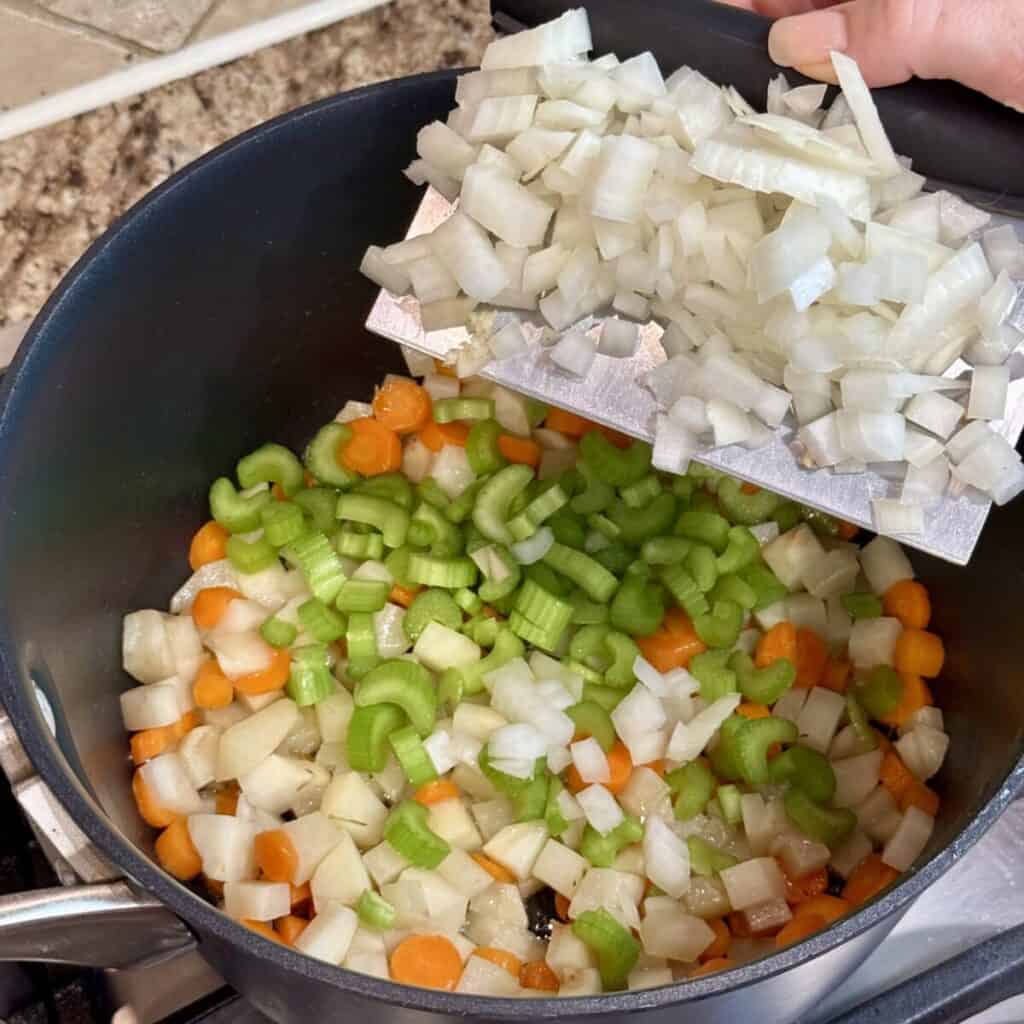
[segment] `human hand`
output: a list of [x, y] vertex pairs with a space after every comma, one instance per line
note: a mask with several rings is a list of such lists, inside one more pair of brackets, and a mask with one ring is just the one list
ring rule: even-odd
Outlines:
[[1024, 0], [846, 0], [723, 0], [729, 3], [779, 20], [771, 28], [768, 51], [775, 62], [822, 81], [835, 82], [828, 51], [838, 50], [855, 59], [870, 86], [894, 85], [915, 76], [927, 79], [953, 79], [1024, 112]]

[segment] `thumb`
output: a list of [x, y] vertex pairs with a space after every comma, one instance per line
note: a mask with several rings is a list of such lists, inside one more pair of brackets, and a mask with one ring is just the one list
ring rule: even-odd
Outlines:
[[830, 50], [839, 50], [856, 60], [870, 86], [884, 86], [903, 82], [913, 76], [934, 79], [953, 79], [1024, 112], [1024, 4], [1016, 0], [851, 0], [836, 6], [782, 19], [773, 24], [769, 40], [770, 55], [779, 65], [795, 67], [811, 77], [835, 81], [828, 55]]

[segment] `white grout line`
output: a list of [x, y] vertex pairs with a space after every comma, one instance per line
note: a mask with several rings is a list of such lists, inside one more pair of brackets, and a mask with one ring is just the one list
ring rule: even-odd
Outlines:
[[175, 53], [146, 60], [123, 70], [0, 114], [0, 140], [4, 140], [129, 97], [235, 59], [265, 47], [387, 4], [392, 0], [316, 0], [303, 7], [183, 48]]

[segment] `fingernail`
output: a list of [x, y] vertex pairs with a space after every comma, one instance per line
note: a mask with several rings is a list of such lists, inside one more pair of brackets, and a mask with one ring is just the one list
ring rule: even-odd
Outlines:
[[794, 68], [805, 77], [832, 84], [839, 84], [831, 61], [807, 65], [798, 65]]
[[784, 67], [811, 66], [828, 62], [829, 52], [833, 50], [844, 51], [848, 41], [845, 14], [835, 10], [822, 10], [797, 16], [787, 17], [776, 21], [772, 27], [769, 38], [769, 53], [773, 61]]

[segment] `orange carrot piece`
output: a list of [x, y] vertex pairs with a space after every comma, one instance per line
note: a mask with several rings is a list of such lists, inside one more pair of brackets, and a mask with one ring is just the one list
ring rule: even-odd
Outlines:
[[351, 421], [348, 425], [352, 431], [352, 438], [340, 447], [340, 460], [344, 468], [365, 476], [373, 476], [396, 471], [400, 468], [402, 459], [402, 445], [398, 434], [373, 418], [367, 417]]
[[742, 702], [736, 709], [736, 713], [745, 718], [752, 720], [770, 717], [771, 713], [770, 709], [766, 705], [750, 702]]
[[828, 884], [828, 871], [824, 867], [798, 879], [790, 879], [784, 871], [786, 890], [786, 901], [792, 905], [801, 904], [824, 893]]
[[794, 917], [818, 916], [824, 919], [827, 924], [831, 924], [851, 911], [852, 906], [849, 900], [822, 893], [804, 901], [794, 908]]
[[134, 764], [139, 765], [160, 755], [171, 747], [175, 741], [175, 737], [172, 727], [164, 726], [142, 730], [132, 735], [130, 742], [131, 755]]
[[377, 390], [372, 403], [374, 416], [379, 423], [398, 434], [405, 434], [414, 432], [424, 425], [431, 416], [431, 397], [424, 388], [412, 381], [397, 376], [387, 380], [384, 385]]
[[850, 541], [854, 539], [859, 533], [860, 528], [856, 524], [842, 520], [838, 520], [838, 536], [841, 540]]
[[687, 668], [692, 658], [708, 649], [697, 634], [688, 616], [680, 609], [672, 609], [667, 614], [658, 630], [649, 636], [635, 638], [645, 659], [661, 672], [666, 672], [678, 667]]
[[405, 608], [409, 607], [416, 596], [423, 588], [417, 587], [408, 588], [395, 583], [389, 594], [388, 600]]
[[758, 485], [753, 484], [749, 482], [742, 482], [740, 489], [742, 494], [752, 496], [760, 493], [761, 489]]
[[482, 853], [473, 853], [471, 856], [473, 860], [497, 881], [501, 883], [516, 883], [516, 876], [505, 868]]
[[915, 778], [895, 751], [889, 751], [884, 754], [880, 770], [880, 782], [891, 794], [898, 802], [913, 783]]
[[540, 462], [542, 451], [539, 445], [531, 439], [522, 438], [507, 434], [500, 434], [498, 440], [498, 447], [500, 452], [509, 462], [537, 467]]
[[289, 945], [293, 945], [309, 924], [307, 920], [296, 915], [290, 915], [275, 920], [274, 929], [281, 940]]
[[219, 623], [231, 601], [244, 597], [239, 591], [229, 587], [218, 586], [203, 589], [198, 592], [192, 607], [191, 614], [196, 626], [201, 629], [208, 630], [213, 628]]
[[454, 367], [445, 363], [440, 360], [435, 358], [433, 361], [434, 362], [435, 372], [440, 375], [452, 378], [457, 378], [457, 374]]
[[166, 827], [155, 842], [155, 850], [158, 861], [166, 871], [181, 881], [190, 881], [199, 875], [203, 869], [201, 859], [190, 837], [187, 822], [184, 818], [179, 818]]
[[891, 586], [883, 596], [883, 609], [886, 616], [897, 618], [905, 628], [923, 630], [927, 628], [931, 617], [931, 604], [927, 589], [919, 582], [912, 580], [901, 580]]
[[228, 706], [234, 699], [234, 684], [224, 675], [215, 659], [209, 659], [201, 665], [192, 688], [193, 697], [198, 707], [206, 709], [218, 709]]
[[937, 815], [940, 805], [940, 799], [934, 791], [915, 778], [912, 783], [904, 792], [899, 799], [900, 810], [905, 812], [911, 805], [933, 817]]
[[825, 672], [829, 658], [828, 647], [819, 635], [810, 629], [801, 628], [796, 631], [796, 687], [811, 688], [818, 685]]
[[732, 934], [725, 920], [721, 918], [717, 918], [706, 921], [715, 933], [715, 940], [700, 954], [699, 959], [703, 962], [715, 960], [725, 956], [730, 948], [732, 940]]
[[287, 495], [279, 483], [274, 483], [271, 488], [272, 497], [279, 502], [284, 502], [289, 500]]
[[419, 440], [430, 450], [436, 453], [447, 445], [465, 447], [468, 439], [470, 428], [465, 422], [455, 421], [444, 424], [439, 424], [430, 419], [417, 433]]
[[168, 727], [170, 729], [175, 740], [180, 740], [185, 736], [193, 729], [200, 724], [199, 714], [193, 709], [185, 713], [179, 720]]
[[933, 698], [930, 690], [925, 682], [920, 676], [901, 671], [900, 676], [903, 683], [903, 692], [899, 705], [892, 711], [878, 720], [885, 724], [897, 727], [904, 724], [918, 710], [933, 703]]
[[610, 772], [610, 780], [603, 785], [613, 794], [619, 794], [625, 789], [633, 770], [633, 763], [629, 751], [622, 742], [617, 740], [606, 756]]
[[449, 780], [439, 779], [421, 785], [416, 791], [413, 799], [417, 802], [426, 806], [457, 798], [461, 795], [457, 785]]
[[543, 961], [534, 961], [523, 964], [519, 977], [521, 987], [529, 989], [542, 991], [557, 992], [560, 986], [558, 977], [550, 967]]
[[766, 667], [781, 658], [786, 658], [796, 665], [797, 657], [797, 630], [794, 624], [787, 621], [783, 621], [776, 624], [763, 635], [758, 642], [755, 654], [755, 663], [758, 668]]
[[730, 969], [736, 966], [734, 961], [726, 957], [720, 957], [703, 963], [692, 971], [689, 977], [694, 978], [703, 977], [724, 970]]
[[215, 799], [215, 810], [217, 814], [232, 816], [236, 813], [238, 800], [240, 793], [238, 785], [234, 782], [230, 782], [217, 791]]
[[191, 569], [195, 572], [204, 565], [225, 558], [227, 541], [230, 535], [226, 529], [214, 520], [209, 520], [194, 535], [190, 544], [188, 559]]
[[883, 863], [879, 855], [874, 853], [869, 855], [857, 866], [843, 888], [843, 898], [855, 907], [866, 903], [894, 881], [900, 873]]
[[943, 667], [945, 655], [943, 641], [935, 634], [919, 629], [904, 629], [897, 640], [894, 659], [896, 669], [902, 673], [932, 678], [939, 675]]
[[448, 991], [454, 990], [462, 973], [462, 959], [453, 943], [443, 935], [412, 935], [397, 945], [389, 958], [391, 978], [398, 983]]
[[508, 951], [495, 947], [479, 946], [474, 951], [472, 955], [480, 957], [506, 970], [515, 977], [518, 977], [524, 965], [520, 959]]
[[776, 935], [774, 940], [776, 948], [780, 949], [801, 941], [826, 927], [827, 923], [824, 918], [816, 914], [809, 914], [799, 917], [794, 917], [782, 927]]
[[732, 911], [727, 917], [727, 922], [733, 936], [739, 938], [750, 938], [752, 935], [746, 916], [741, 912]]
[[566, 923], [569, 921], [569, 914], [570, 900], [560, 893], [556, 893], [555, 900], [555, 907], [556, 915], [561, 922]]
[[267, 879], [274, 882], [290, 882], [294, 879], [298, 866], [298, 853], [290, 836], [281, 828], [261, 832], [256, 835], [253, 848], [256, 865]]
[[551, 406], [545, 420], [545, 426], [549, 429], [557, 431], [569, 437], [578, 438], [595, 429], [595, 424], [588, 420], [576, 414], [560, 408]]
[[146, 823], [155, 828], [165, 828], [171, 825], [179, 816], [161, 806], [157, 801], [142, 776], [139, 769], [133, 774], [132, 787], [133, 795], [140, 815]]
[[243, 675], [234, 681], [235, 691], [251, 696], [261, 695], [283, 687], [289, 679], [291, 657], [286, 649], [276, 649], [273, 653], [271, 664], [265, 669], [259, 672]]
[[850, 662], [843, 658], [836, 658], [830, 657], [819, 685], [838, 693], [845, 694], [848, 688], [851, 676], [852, 666]]
[[305, 905], [310, 903], [312, 896], [310, 883], [308, 881], [299, 886], [290, 883], [290, 898], [292, 911], [297, 913], [297, 908], [301, 908]]
[[242, 919], [240, 922], [243, 926], [267, 939], [278, 943], [282, 943], [281, 937], [274, 929], [271, 925], [266, 922], [247, 919]]

